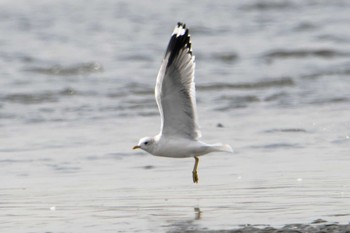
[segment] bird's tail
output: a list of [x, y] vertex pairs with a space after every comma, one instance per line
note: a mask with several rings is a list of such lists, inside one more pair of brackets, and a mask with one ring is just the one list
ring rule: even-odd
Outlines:
[[228, 152], [233, 153], [233, 150], [231, 146], [227, 144], [217, 143], [215, 144], [214, 144], [211, 146], [214, 152], [215, 151]]

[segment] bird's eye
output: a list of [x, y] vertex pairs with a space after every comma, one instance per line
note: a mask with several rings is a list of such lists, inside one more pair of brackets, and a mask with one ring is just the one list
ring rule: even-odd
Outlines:
[[145, 145], [149, 144], [148, 143], [148, 141], [144, 142]]

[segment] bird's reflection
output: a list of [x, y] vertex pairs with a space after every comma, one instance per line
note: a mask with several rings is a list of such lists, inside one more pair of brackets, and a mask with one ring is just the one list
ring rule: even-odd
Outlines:
[[195, 219], [193, 220], [200, 220], [202, 216], [201, 217], [202, 213], [202, 212], [199, 207], [195, 207], [194, 210], [195, 215]]
[[193, 208], [194, 212], [194, 219], [177, 221], [173, 222], [172, 224], [168, 226], [170, 228], [166, 231], [168, 232], [175, 233], [181, 232], [181, 233], [189, 231], [192, 232], [197, 232], [201, 230], [199, 226], [196, 222], [197, 220], [201, 220], [202, 216], [202, 212], [199, 207], [195, 207]]

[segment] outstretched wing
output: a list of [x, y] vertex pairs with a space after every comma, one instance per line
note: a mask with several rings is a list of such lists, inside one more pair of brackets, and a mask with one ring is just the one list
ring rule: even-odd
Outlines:
[[194, 57], [192, 54], [189, 31], [183, 23], [178, 23], [173, 32], [158, 74], [155, 90], [155, 95], [157, 103], [161, 116], [161, 135], [163, 136], [187, 138], [197, 140], [200, 136], [200, 131], [197, 121], [197, 117], [195, 93], [194, 72], [195, 68]]

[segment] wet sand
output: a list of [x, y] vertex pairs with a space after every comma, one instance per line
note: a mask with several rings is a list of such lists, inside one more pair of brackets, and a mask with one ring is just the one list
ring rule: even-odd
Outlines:
[[[300, 0], [194, 1], [176, 0], [166, 1], [64, 0], [58, 1], [19, 0], [0, 2], [0, 62], [0, 220], [0, 231], [8, 233], [81, 232], [87, 233], [146, 232], [346, 232], [350, 218], [350, 113], [350, 29], [350, 1], [343, 0], [325, 1], [308, 1]], [[177, 21], [184, 21], [190, 29], [193, 52], [196, 57], [196, 78], [198, 115], [204, 141], [211, 143], [221, 142], [232, 144], [235, 154], [220, 153], [204, 156], [199, 163], [199, 185], [194, 185], [192, 181], [193, 158], [175, 159], [154, 157], [131, 149], [141, 137], [159, 133], [160, 119], [153, 92], [158, 69], [171, 33]], [[324, 218], [327, 222], [314, 220]]]

